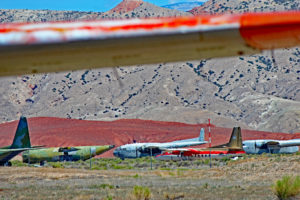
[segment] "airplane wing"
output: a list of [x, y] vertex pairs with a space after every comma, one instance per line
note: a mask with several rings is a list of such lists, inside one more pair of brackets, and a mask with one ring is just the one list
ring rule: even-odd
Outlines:
[[177, 152], [175, 151], [180, 152], [192, 152], [190, 153], [194, 152], [198, 152], [197, 149], [183, 148], [167, 148], [169, 149], [164, 149], [164, 151], [169, 152], [175, 152], [173, 151]]
[[270, 141], [266, 142], [266, 144], [268, 147], [269, 148], [283, 147], [296, 146], [300, 146], [300, 139], [295, 139], [293, 140], [283, 140], [279, 141], [281, 140]]
[[31, 149], [37, 149], [44, 148], [46, 146], [44, 145], [38, 145], [36, 146], [31, 146]]
[[228, 14], [222, 15], [150, 19], [138, 19], [103, 21], [61, 22], [5, 24], [0, 24], [0, 76], [63, 71], [90, 68], [119, 66], [176, 61], [195, 60], [218, 57], [235, 56], [258, 53], [262, 50], [293, 47], [300, 45], [300, 11], [289, 11], [287, 12], [255, 13], [250, 13], [235, 15]]
[[169, 142], [171, 143], [161, 143], [148, 145], [146, 144], [138, 149], [138, 150], [143, 151], [147, 150], [145, 151], [155, 150], [155, 149], [163, 151], [167, 149], [178, 148], [191, 146], [195, 146], [207, 143], [207, 141], [193, 141], [191, 142], [187, 142], [175, 143]]
[[20, 152], [30, 150], [36, 149], [34, 148], [18, 148], [16, 149], [0, 149], [0, 153], [5, 153], [16, 152]]

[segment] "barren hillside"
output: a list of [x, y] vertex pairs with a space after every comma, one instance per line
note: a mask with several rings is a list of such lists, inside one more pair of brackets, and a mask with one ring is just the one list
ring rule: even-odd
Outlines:
[[205, 13], [212, 13], [210, 14], [219, 13], [233, 13], [256, 12], [267, 12], [274, 11], [295, 10], [299, 10], [300, 8], [300, 3], [299, 1], [291, 0], [275, 0], [271, 1], [267, 0], [236, 0], [232, 1], [226, 0], [208, 0], [204, 5], [197, 7], [196, 7], [190, 11], [192, 14], [197, 15]]
[[58, 21], [70, 21], [88, 19], [92, 19], [101, 18], [103, 14], [96, 12], [89, 12], [67, 11], [63, 11], [41, 10], [18, 10], [0, 9], [0, 23], [21, 22], [37, 22]]
[[[16, 120], [20, 114], [30, 117], [48, 116], [79, 119], [100, 120], [110, 120], [131, 118], [192, 123], [207, 123], [207, 118], [211, 118], [216, 125], [230, 128], [235, 125], [250, 129], [278, 132], [300, 132], [300, 48], [294, 48], [285, 50], [275, 50], [273, 55], [269, 52], [254, 56], [220, 59], [213, 59], [198, 61], [189, 61], [177, 63], [163, 63], [145, 66], [123, 67], [117, 68], [122, 84], [121, 87], [112, 69], [87, 70], [59, 73], [21, 76], [1, 78], [0, 99], [1, 122]], [[86, 13], [77, 12], [13, 10], [1, 10], [0, 21], [5, 22], [93, 19], [104, 18], [154, 17], [176, 15], [190, 15], [187, 13], [161, 8], [143, 1], [139, 6], [128, 12]], [[215, 0], [205, 4], [204, 8], [210, 10], [222, 0]], [[284, 9], [292, 9], [295, 5], [295, 1], [289, 1], [284, 4]], [[261, 5], [272, 7], [274, 3], [266, 4], [262, 0]], [[230, 4], [232, 10], [237, 9], [248, 11]], [[220, 9], [213, 12], [223, 12], [224, 8]], [[255, 8], [250, 6], [250, 11]]]

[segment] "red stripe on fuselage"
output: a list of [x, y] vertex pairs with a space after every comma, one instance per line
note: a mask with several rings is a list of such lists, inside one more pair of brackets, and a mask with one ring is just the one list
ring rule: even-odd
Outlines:
[[192, 149], [189, 149], [189, 151], [186, 151], [182, 152], [178, 150], [174, 151], [173, 151], [168, 155], [180, 155], [185, 156], [202, 155], [210, 155], [208, 154], [217, 155], [236, 154], [245, 154], [245, 151], [241, 150], [210, 150], [212, 151], [206, 150], [200, 150], [200, 151]]

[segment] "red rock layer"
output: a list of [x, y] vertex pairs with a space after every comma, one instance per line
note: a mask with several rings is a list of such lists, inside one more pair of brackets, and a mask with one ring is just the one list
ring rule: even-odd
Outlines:
[[124, 13], [129, 12], [140, 6], [143, 2], [142, 0], [123, 0], [122, 2], [115, 7], [109, 11], [107, 12], [111, 13], [115, 12], [120, 13]]
[[[45, 117], [29, 118], [28, 120], [29, 128], [32, 145], [44, 145], [47, 147], [64, 146], [99, 145], [112, 144], [119, 146], [128, 143], [132, 143], [134, 138], [137, 142], [166, 142], [176, 140], [198, 137], [200, 129], [204, 126], [206, 135], [205, 136], [206, 140], [208, 140], [208, 129], [207, 124], [189, 124], [173, 122], [166, 122], [132, 119], [127, 119], [112, 121], [91, 121], [71, 119], [66, 119]], [[244, 140], [251, 139], [291, 139], [300, 138], [300, 133], [296, 134], [276, 133], [248, 130], [242, 130], [242, 136]], [[11, 144], [16, 130], [18, 121], [11, 122], [0, 124], [0, 146], [5, 146]], [[212, 126], [211, 130], [212, 134], [212, 145], [218, 145], [228, 142], [232, 129]], [[112, 150], [103, 154], [103, 157], [112, 157]], [[202, 145], [202, 147], [206, 147], [209, 145]]]

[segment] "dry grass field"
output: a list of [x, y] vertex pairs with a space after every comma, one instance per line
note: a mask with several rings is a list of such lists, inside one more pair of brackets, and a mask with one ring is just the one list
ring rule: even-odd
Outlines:
[[[120, 199], [230, 199], [277, 199], [271, 187], [277, 179], [281, 179], [284, 175], [295, 176], [300, 175], [300, 154], [294, 155], [273, 155], [247, 156], [235, 161], [227, 159], [217, 160], [213, 160], [213, 165], [210, 170], [207, 160], [182, 161], [178, 162], [170, 161], [153, 161], [153, 170], [149, 169], [150, 164], [148, 159], [129, 160], [109, 159], [93, 159], [92, 171], [89, 168], [89, 161], [83, 162], [61, 163], [49, 163], [44, 167], [27, 166], [17, 161], [13, 162], [14, 167], [4, 167], [0, 168], [0, 199]], [[293, 199], [300, 199], [299, 195]]]

